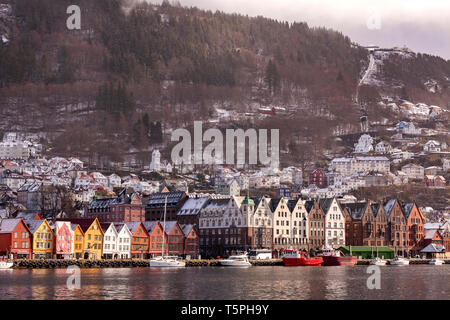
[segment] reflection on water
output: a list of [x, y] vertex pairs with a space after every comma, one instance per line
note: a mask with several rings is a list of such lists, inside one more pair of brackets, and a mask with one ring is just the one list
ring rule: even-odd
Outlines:
[[450, 265], [438, 266], [418, 265], [420, 266], [390, 267], [381, 267], [381, 290], [369, 290], [366, 285], [367, 279], [371, 274], [366, 274], [367, 266], [343, 267], [275, 267], [227, 268], [220, 267], [208, 268], [160, 269], [146, 268], [102, 269], [81, 269], [81, 289], [72, 291], [67, 288], [67, 280], [70, 275], [63, 269], [7, 270], [0, 272], [0, 299], [113, 299], [136, 300], [189, 299], [197, 300], [216, 299], [234, 300], [257, 299], [295, 300], [308, 299], [450, 299]]

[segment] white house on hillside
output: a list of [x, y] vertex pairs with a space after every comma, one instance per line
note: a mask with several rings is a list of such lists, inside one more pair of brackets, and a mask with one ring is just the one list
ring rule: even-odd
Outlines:
[[384, 141], [380, 141], [375, 147], [375, 152], [379, 154], [389, 154], [392, 149], [392, 147], [388, 142]]
[[450, 170], [450, 159], [443, 159], [443, 171], [445, 172], [449, 170]]
[[424, 146], [423, 150], [428, 153], [435, 152], [441, 152], [441, 146], [440, 142], [433, 140], [429, 140]]
[[410, 179], [423, 179], [424, 177], [424, 167], [419, 165], [413, 164], [408, 164], [403, 166], [401, 171]]

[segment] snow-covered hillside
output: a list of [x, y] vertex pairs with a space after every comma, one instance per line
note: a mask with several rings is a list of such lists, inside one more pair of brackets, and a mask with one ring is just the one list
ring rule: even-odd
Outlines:
[[395, 55], [404, 59], [411, 59], [415, 57], [415, 53], [406, 48], [402, 49], [395, 48], [393, 49], [380, 49], [370, 50], [370, 60], [369, 65], [362, 78], [361, 77], [360, 85], [365, 85], [381, 87], [381, 86], [402, 87], [403, 85], [400, 81], [393, 79], [384, 79], [381, 72], [383, 67], [384, 61]]

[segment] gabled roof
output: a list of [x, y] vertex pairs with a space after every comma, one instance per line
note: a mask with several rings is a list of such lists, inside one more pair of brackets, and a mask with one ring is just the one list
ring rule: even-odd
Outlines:
[[407, 203], [403, 205], [402, 208], [406, 219], [408, 219], [410, 215], [415, 204], [416, 203]]
[[424, 239], [429, 240], [433, 239], [435, 234], [437, 233], [435, 232], [439, 232], [438, 229], [425, 229]]
[[387, 218], [389, 218], [391, 214], [396, 202], [397, 202], [397, 199], [392, 199], [388, 201], [384, 206], [385, 211]]
[[103, 222], [101, 223], [100, 224], [100, 225], [104, 233], [106, 233], [107, 230], [112, 226], [112, 227], [116, 232], [117, 234], [118, 232], [114, 224], [115, 223], [109, 222]]
[[319, 200], [319, 205], [325, 213], [327, 213], [332, 203], [334, 198], [324, 198]]
[[256, 210], [261, 202], [264, 198], [264, 196], [261, 196], [257, 198], [252, 198], [253, 201], [255, 205], [255, 210]]
[[281, 200], [281, 198], [277, 198], [279, 199], [271, 199], [270, 203], [269, 205], [272, 212], [274, 212], [277, 208]]
[[134, 234], [134, 233], [136, 230], [141, 224], [141, 222], [127, 222], [125, 223], [132, 234]]
[[342, 205], [346, 208], [352, 219], [353, 220], [361, 220], [365, 212], [366, 206], [367, 208], [367, 203], [365, 202], [359, 202], [355, 203], [349, 203]]
[[15, 229], [17, 225], [23, 219], [17, 218], [13, 219], [1, 219], [0, 222], [0, 234], [5, 233], [10, 233]]
[[373, 203], [370, 205], [374, 216], [377, 217], [377, 216], [379, 212], [381, 207], [380, 203]]
[[298, 203], [301, 202], [302, 206], [303, 204], [303, 200], [300, 198], [296, 198], [298, 199], [292, 199], [288, 200], [288, 201], [287, 205], [291, 213], [294, 211]]
[[144, 227], [150, 235], [153, 232], [157, 225], [158, 225], [159, 221], [144, 221], [146, 222], [142, 222], [142, 223]]
[[39, 213], [29, 212], [31, 213], [21, 212], [15, 217], [18, 218], [24, 218], [26, 220], [36, 219], [35, 218], [41, 219]]
[[[71, 227], [71, 230], [74, 231], [75, 231], [75, 229], [80, 225], [75, 223], [70, 223]], [[83, 230], [82, 230], [80, 226], [81, 233], [82, 232], [84, 234]]]
[[182, 224], [184, 225], [180, 225], [180, 227], [182, 230], [186, 238], [188, 236], [190, 232], [194, 229], [194, 225], [190, 224]]
[[34, 234], [37, 230], [44, 222], [46, 220], [24, 220], [31, 233]]
[[161, 224], [163, 227], [164, 231], [168, 234], [170, 233], [177, 224], [177, 221], [166, 221], [165, 223], [165, 227], [163, 222], [161, 222]]
[[131, 234], [131, 233], [126, 224], [124, 223], [119, 223], [121, 224], [115, 223], [116, 231], [117, 229], [118, 234], [122, 232], [123, 228], [124, 229], [129, 233]]
[[305, 207], [308, 213], [310, 213], [311, 210], [314, 206], [315, 201], [313, 200], [307, 200], [305, 203]]

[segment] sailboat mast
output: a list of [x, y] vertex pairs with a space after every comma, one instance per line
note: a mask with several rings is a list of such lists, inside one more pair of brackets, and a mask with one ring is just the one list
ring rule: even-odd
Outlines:
[[163, 236], [162, 253], [162, 257], [164, 257], [164, 251], [165, 237], [166, 217], [167, 201], [167, 195], [165, 198], [164, 212], [163, 229]]

